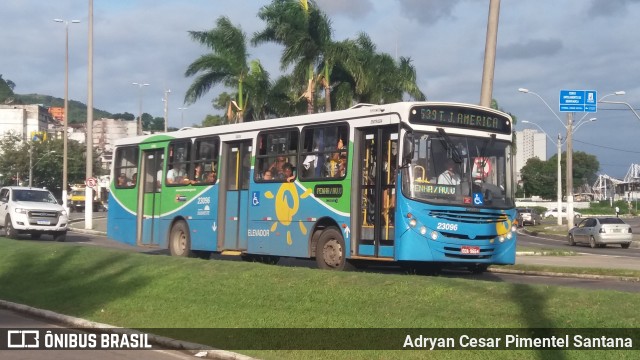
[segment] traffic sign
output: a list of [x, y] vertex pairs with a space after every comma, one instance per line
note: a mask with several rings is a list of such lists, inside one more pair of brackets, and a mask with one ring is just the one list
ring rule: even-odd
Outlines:
[[89, 177], [91, 178], [87, 178], [85, 182], [86, 186], [87, 186], [91, 188], [95, 188], [97, 185], [97, 179], [94, 177]]
[[560, 105], [560, 112], [597, 112], [597, 90], [561, 90], [559, 103]]

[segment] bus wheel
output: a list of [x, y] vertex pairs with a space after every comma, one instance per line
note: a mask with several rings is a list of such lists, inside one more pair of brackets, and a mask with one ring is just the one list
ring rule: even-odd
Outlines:
[[169, 249], [172, 256], [188, 257], [190, 254], [190, 236], [187, 224], [183, 221], [177, 221], [173, 226], [170, 233], [169, 244]]
[[470, 272], [474, 274], [481, 274], [485, 272], [488, 268], [488, 265], [486, 264], [474, 264], [472, 265], [467, 267]]
[[345, 266], [345, 247], [344, 240], [340, 231], [334, 227], [331, 227], [324, 230], [318, 239], [316, 253], [316, 260], [317, 264], [320, 269], [343, 270]]

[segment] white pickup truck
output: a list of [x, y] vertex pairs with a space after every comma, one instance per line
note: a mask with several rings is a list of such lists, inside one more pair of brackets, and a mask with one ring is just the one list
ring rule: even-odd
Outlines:
[[68, 224], [68, 215], [63, 206], [59, 204], [55, 198], [48, 190], [39, 188], [12, 186], [0, 188], [0, 227], [4, 228], [6, 236], [12, 238], [16, 238], [20, 234], [26, 233], [30, 235], [32, 239], [39, 239], [42, 234], [48, 234], [53, 236], [54, 240], [59, 241], [65, 241]]

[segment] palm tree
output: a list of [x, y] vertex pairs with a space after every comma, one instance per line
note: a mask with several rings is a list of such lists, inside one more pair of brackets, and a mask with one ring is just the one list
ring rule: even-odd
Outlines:
[[242, 122], [244, 109], [245, 95], [243, 91], [243, 84], [250, 70], [247, 64], [248, 56], [245, 33], [238, 27], [234, 26], [227, 17], [223, 16], [216, 21], [216, 27], [208, 31], [189, 31], [190, 38], [213, 50], [212, 52], [201, 56], [189, 65], [185, 73], [186, 77], [198, 75], [187, 91], [184, 100], [186, 104], [192, 104], [200, 98], [214, 86], [221, 83], [228, 87], [237, 88], [237, 118]]
[[284, 46], [281, 58], [281, 69], [284, 70], [293, 65], [293, 76], [298, 79], [302, 78], [306, 80], [306, 89], [302, 96], [307, 100], [307, 113], [314, 113], [314, 95], [318, 80], [315, 74], [315, 68], [321, 61], [331, 42], [331, 28], [329, 19], [317, 6], [313, 0], [273, 0], [271, 4], [260, 9], [258, 17], [267, 23], [266, 28], [254, 34], [252, 41], [254, 45], [267, 42], [273, 42]]
[[349, 88], [344, 84], [340, 84], [340, 96], [342, 103], [351, 89], [351, 98], [357, 102], [372, 103], [376, 104], [402, 101], [405, 94], [416, 100], [424, 101], [426, 97], [418, 87], [416, 71], [409, 58], [400, 57], [399, 61], [394, 60], [389, 54], [376, 52], [376, 47], [367, 34], [361, 33], [353, 43], [347, 47], [357, 61], [351, 63], [347, 63], [340, 75], [341, 82], [350, 83]]

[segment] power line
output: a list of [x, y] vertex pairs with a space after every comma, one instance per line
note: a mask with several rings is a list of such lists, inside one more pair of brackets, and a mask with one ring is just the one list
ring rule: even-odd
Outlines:
[[574, 142], [582, 143], [583, 144], [598, 147], [607, 149], [612, 150], [630, 153], [639, 153], [640, 155], [640, 151], [636, 151], [630, 150], [620, 149], [606, 146], [589, 143], [573, 139]]

